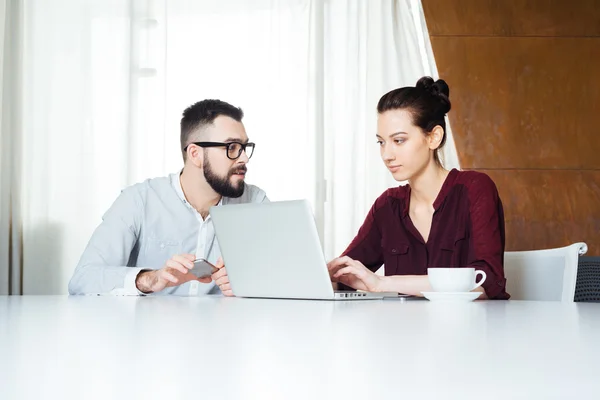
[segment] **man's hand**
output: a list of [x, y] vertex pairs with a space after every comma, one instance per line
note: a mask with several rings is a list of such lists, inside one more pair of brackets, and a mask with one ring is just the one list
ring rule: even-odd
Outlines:
[[234, 296], [233, 291], [232, 293], [231, 287], [225, 266], [224, 265], [222, 258], [219, 258], [215, 266], [220, 270], [211, 275], [211, 277], [215, 282], [220, 289], [224, 295], [229, 297]]
[[152, 293], [160, 291], [166, 288], [180, 285], [193, 280], [197, 280], [203, 283], [210, 283], [212, 278], [208, 277], [200, 279], [188, 271], [194, 267], [192, 266], [196, 257], [191, 254], [176, 255], [169, 259], [161, 269], [157, 270], [140, 272], [136, 278], [136, 286], [142, 293]]

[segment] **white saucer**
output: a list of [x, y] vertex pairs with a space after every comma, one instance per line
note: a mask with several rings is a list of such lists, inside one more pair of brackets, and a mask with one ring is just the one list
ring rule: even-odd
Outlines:
[[421, 292], [424, 296], [426, 298], [431, 301], [441, 301], [464, 302], [469, 302], [474, 300], [478, 298], [481, 294], [481, 292]]

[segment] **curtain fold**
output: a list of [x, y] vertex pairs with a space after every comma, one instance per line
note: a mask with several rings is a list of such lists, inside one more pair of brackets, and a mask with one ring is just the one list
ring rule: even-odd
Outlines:
[[19, 161], [22, 153], [22, 117], [23, 75], [22, 71], [23, 61], [23, 25], [24, 11], [22, 3], [17, 0], [0, 0], [0, 294], [21, 294], [23, 287], [23, 250], [22, 234], [23, 230], [21, 189], [22, 185], [22, 174]]

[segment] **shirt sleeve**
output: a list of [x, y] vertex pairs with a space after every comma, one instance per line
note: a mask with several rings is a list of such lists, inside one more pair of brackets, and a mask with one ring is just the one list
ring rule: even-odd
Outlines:
[[377, 219], [378, 214], [387, 200], [387, 191], [376, 200], [367, 215], [362, 225], [357, 234], [348, 247], [341, 256], [347, 256], [355, 260], [359, 261], [373, 272], [377, 271], [383, 263], [383, 254], [381, 244], [381, 232], [378, 226]]
[[88, 294], [103, 294], [136, 295], [143, 294], [135, 287], [135, 279], [142, 268], [127, 267], [130, 256], [137, 242], [140, 230], [140, 220], [143, 213], [143, 206], [138, 192], [131, 189], [123, 191], [103, 217], [101, 224], [96, 228], [81, 257], [68, 286], [69, 294], [75, 295]]
[[247, 184], [246, 187], [248, 192], [248, 196], [246, 201], [253, 203], [269, 203], [270, 201], [266, 194], [266, 192], [256, 186]]
[[486, 174], [478, 174], [469, 187], [469, 206], [472, 234], [470, 240], [469, 253], [468, 258], [469, 262], [468, 266], [486, 272], [486, 279], [483, 286], [489, 299], [508, 299], [509, 295], [505, 292], [506, 282], [503, 265], [505, 245], [505, 231], [503, 207], [494, 182]]

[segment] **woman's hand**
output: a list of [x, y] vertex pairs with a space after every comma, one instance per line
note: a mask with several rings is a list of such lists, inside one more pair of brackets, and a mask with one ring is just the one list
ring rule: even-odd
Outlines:
[[383, 277], [377, 275], [364, 266], [361, 262], [354, 260], [346, 256], [344, 257], [336, 258], [327, 264], [332, 282], [338, 282], [358, 290], [362, 290], [366, 291], [375, 292], [379, 291], [382, 280]]

